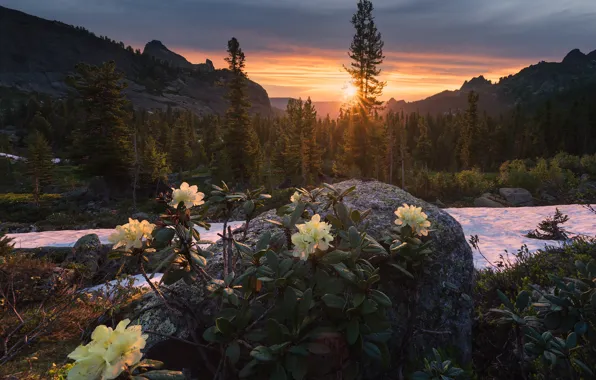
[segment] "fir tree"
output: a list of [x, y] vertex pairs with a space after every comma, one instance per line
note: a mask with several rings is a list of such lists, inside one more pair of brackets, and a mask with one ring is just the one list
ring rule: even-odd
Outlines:
[[229, 107], [226, 113], [226, 130], [224, 139], [228, 157], [234, 178], [241, 184], [245, 185], [250, 178], [252, 172], [257, 168], [254, 167], [258, 164], [259, 148], [258, 139], [252, 126], [249, 114], [250, 103], [247, 96], [247, 76], [244, 70], [245, 66], [245, 55], [241, 48], [237, 39], [233, 37], [228, 43], [228, 57], [225, 59], [232, 74], [232, 78], [228, 82], [228, 88], [227, 99], [229, 103]]
[[468, 108], [466, 112], [465, 119], [462, 125], [459, 148], [459, 155], [461, 164], [463, 169], [469, 169], [473, 163], [472, 159], [474, 139], [478, 126], [478, 107], [477, 105], [479, 96], [475, 91], [470, 91], [468, 98]]
[[68, 78], [67, 83], [77, 91], [78, 97], [85, 112], [85, 121], [79, 134], [78, 146], [81, 162], [89, 175], [104, 176], [108, 182], [121, 185], [128, 177], [132, 152], [131, 130], [127, 124], [128, 114], [126, 110], [128, 103], [123, 93], [126, 84], [122, 82], [123, 74], [117, 71], [114, 61], [105, 63], [99, 67], [86, 64], [80, 64], [76, 66], [76, 76]]
[[418, 121], [418, 137], [416, 142], [416, 146], [414, 152], [414, 157], [418, 163], [422, 164], [424, 168], [428, 168], [428, 165], [431, 158], [432, 150], [432, 142], [429, 136], [429, 129], [428, 124], [425, 118], [419, 116]]
[[301, 146], [301, 165], [303, 181], [307, 184], [314, 184], [317, 182], [321, 169], [321, 151], [317, 145], [316, 136], [316, 129], [315, 129], [317, 121], [316, 115], [316, 111], [309, 96], [303, 106], [302, 111], [302, 128], [300, 136]]
[[27, 165], [28, 173], [32, 181], [33, 193], [35, 202], [39, 205], [39, 197], [42, 191], [42, 187], [50, 183], [51, 179], [52, 165], [52, 151], [47, 141], [39, 131], [35, 131], [29, 138], [27, 157]]
[[345, 69], [351, 75], [353, 84], [357, 89], [357, 97], [359, 105], [359, 112], [367, 116], [372, 114], [373, 110], [383, 103], [377, 100], [381, 95], [386, 82], [379, 81], [378, 77], [382, 71], [377, 67], [384, 61], [383, 50], [384, 43], [381, 38], [381, 34], [377, 29], [372, 12], [373, 12], [373, 3], [369, 0], [359, 0], [358, 5], [358, 10], [353, 16], [351, 21], [356, 31], [351, 44], [348, 54], [352, 61], [350, 67]]

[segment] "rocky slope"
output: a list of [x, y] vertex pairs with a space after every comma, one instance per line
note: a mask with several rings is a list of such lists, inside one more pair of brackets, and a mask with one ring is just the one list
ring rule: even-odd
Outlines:
[[[85, 62], [98, 65], [106, 61], [114, 60], [120, 70], [124, 72], [128, 84], [127, 95], [136, 108], [164, 108], [169, 106], [191, 110], [197, 114], [224, 113], [227, 105], [223, 97], [226, 90], [220, 84], [231, 78], [228, 70], [215, 70], [211, 61], [197, 65], [192, 64], [183, 57], [171, 51], [158, 41], [153, 41], [146, 45], [144, 55], [106, 37], [99, 37], [81, 27], [75, 27], [56, 21], [50, 21], [0, 6], [0, 88], [23, 92], [39, 92], [61, 97], [68, 91], [63, 79], [72, 72], [76, 63]], [[270, 116], [271, 107], [267, 93], [260, 85], [251, 81], [249, 85], [249, 95], [252, 105], [251, 112]]]

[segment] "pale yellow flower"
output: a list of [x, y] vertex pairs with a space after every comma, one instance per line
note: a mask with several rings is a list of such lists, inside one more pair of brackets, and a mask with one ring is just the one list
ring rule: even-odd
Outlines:
[[185, 207], [190, 208], [196, 206], [201, 205], [205, 203], [203, 200], [205, 195], [201, 192], [198, 192], [198, 188], [196, 185], [190, 186], [187, 182], [183, 182], [179, 189], [172, 188], [173, 191], [172, 196], [172, 201], [168, 204], [173, 207], [177, 207], [180, 202], [184, 203]]
[[290, 201], [295, 204], [301, 201], [302, 195], [302, 194], [297, 191], [296, 192], [295, 191], [291, 197], [290, 196]]
[[131, 366], [139, 362], [142, 357], [141, 349], [145, 347], [147, 335], [141, 335], [141, 326], [136, 325], [127, 327], [131, 320], [125, 319], [118, 324], [115, 330], [103, 325], [97, 326], [92, 335], [92, 341], [87, 345], [77, 347], [68, 357], [75, 360], [75, 364], [68, 374], [68, 380], [104, 380], [115, 379], [124, 371], [127, 366]]
[[431, 225], [430, 221], [427, 220], [427, 215], [423, 212], [421, 207], [410, 206], [404, 203], [403, 207], [400, 207], [394, 212], [397, 217], [395, 224], [399, 226], [410, 226], [416, 235], [423, 236], [427, 236], [429, 231], [428, 229]]
[[127, 249], [136, 248], [142, 248], [143, 238], [147, 239], [151, 239], [151, 234], [155, 227], [156, 226], [145, 220], [141, 222], [129, 218], [129, 223], [117, 226], [115, 232], [110, 235], [107, 240], [113, 244], [113, 249], [123, 246]]
[[302, 260], [307, 260], [309, 255], [315, 252], [316, 249], [323, 251], [327, 250], [330, 246], [330, 242], [334, 239], [330, 233], [331, 225], [325, 222], [321, 222], [321, 218], [318, 214], [314, 214], [310, 221], [303, 224], [297, 225], [298, 232], [292, 235], [291, 240], [295, 247], [294, 256], [298, 257]]

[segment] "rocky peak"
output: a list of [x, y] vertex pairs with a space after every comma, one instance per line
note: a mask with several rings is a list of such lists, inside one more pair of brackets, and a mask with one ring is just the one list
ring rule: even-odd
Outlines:
[[583, 53], [578, 49], [574, 49], [568, 53], [565, 57], [562, 62], [564, 63], [571, 64], [584, 63], [588, 61], [589, 61], [588, 56]]
[[488, 88], [492, 85], [491, 81], [486, 79], [483, 75], [481, 75], [473, 78], [469, 81], [465, 81], [460, 90], [463, 91], [475, 91]]
[[151, 56], [160, 61], [167, 62], [172, 66], [183, 68], [192, 68], [193, 65], [182, 56], [170, 50], [160, 41], [156, 40], [153, 40], [146, 44], [144, 49], [143, 54]]
[[587, 57], [591, 60], [596, 60], [596, 50], [593, 51], [587, 54]]

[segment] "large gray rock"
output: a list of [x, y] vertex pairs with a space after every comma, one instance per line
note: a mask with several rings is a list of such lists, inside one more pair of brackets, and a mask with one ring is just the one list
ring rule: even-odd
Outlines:
[[[413, 303], [405, 299], [403, 284], [390, 282], [384, 284], [383, 290], [392, 300], [394, 304], [391, 317], [394, 335], [390, 343], [390, 349], [393, 355], [392, 362], [403, 360], [404, 356], [417, 360], [433, 347], [457, 348], [460, 363], [469, 363], [471, 359], [471, 338], [473, 305], [460, 296], [464, 294], [471, 295], [474, 269], [472, 252], [459, 223], [447, 213], [436, 207], [415, 197], [395, 186], [375, 181], [366, 182], [350, 180], [333, 185], [339, 189], [343, 190], [356, 185], [356, 190], [345, 199], [346, 205], [354, 209], [363, 210], [372, 209], [371, 214], [366, 220], [368, 226], [365, 231], [378, 240], [382, 238], [394, 224], [395, 217], [394, 211], [404, 203], [422, 207], [432, 224], [432, 238], [435, 261], [431, 272], [416, 279], [416, 299]], [[272, 225], [267, 219], [279, 220], [273, 209], [259, 216], [251, 222], [245, 243], [253, 245], [264, 232], [272, 230]], [[281, 231], [277, 228], [273, 240], [283, 243], [284, 239]], [[456, 285], [459, 289], [458, 293], [445, 288], [444, 281]], [[219, 272], [221, 264], [216, 260], [212, 260], [213, 272]], [[217, 254], [221, 252], [221, 244], [216, 244], [210, 248]], [[325, 215], [320, 209], [318, 214]]]
[[66, 261], [84, 265], [88, 271], [88, 275], [92, 276], [96, 274], [103, 258], [103, 246], [97, 234], [88, 234], [78, 239], [72, 249], [71, 253], [67, 256]]
[[504, 198], [511, 204], [514, 206], [532, 206], [534, 201], [532, 194], [528, 190], [521, 188], [499, 188], [499, 194]]
[[[408, 293], [403, 283], [389, 279], [382, 284], [382, 290], [392, 299], [394, 306], [389, 312], [394, 336], [389, 343], [394, 365], [391, 373], [386, 374], [388, 378], [399, 378], [399, 369], [405, 360], [418, 360], [435, 347], [454, 349], [459, 354], [458, 362], [463, 364], [471, 362], [473, 304], [461, 294], [471, 295], [474, 266], [472, 253], [459, 223], [448, 214], [394, 186], [374, 181], [368, 182], [352, 180], [334, 185], [341, 190], [356, 185], [356, 191], [346, 198], [345, 203], [352, 208], [362, 210], [371, 209], [366, 231], [375, 238], [382, 238], [395, 221], [394, 211], [404, 203], [421, 206], [432, 224], [431, 236], [435, 259], [429, 273], [420, 275]], [[135, 308], [135, 320], [143, 325], [144, 330], [150, 330], [184, 339], [190, 339], [192, 331], [188, 327], [188, 321], [170, 310], [154, 295], [149, 295]], [[200, 286], [192, 287], [180, 283], [174, 285], [175, 290], [182, 293], [181, 300], [201, 318], [208, 320], [213, 314], [213, 306]], [[275, 229], [267, 219], [277, 219], [274, 209], [259, 216], [251, 222], [245, 243], [252, 246], [265, 231], [274, 231], [273, 242], [284, 244], [284, 233], [279, 229]], [[221, 257], [216, 256], [209, 261], [209, 273], [216, 276], [221, 272]], [[217, 255], [221, 253], [221, 241], [209, 248]], [[150, 338], [149, 348], [163, 338], [159, 336]], [[455, 285], [459, 290], [451, 290], [444, 282]], [[210, 325], [207, 320], [203, 327]], [[377, 378], [377, 374], [370, 376]]]
[[495, 196], [489, 193], [485, 193], [480, 197], [475, 199], [474, 202], [474, 206], [478, 207], [497, 208], [501, 208], [506, 207], [506, 201], [499, 199]]

